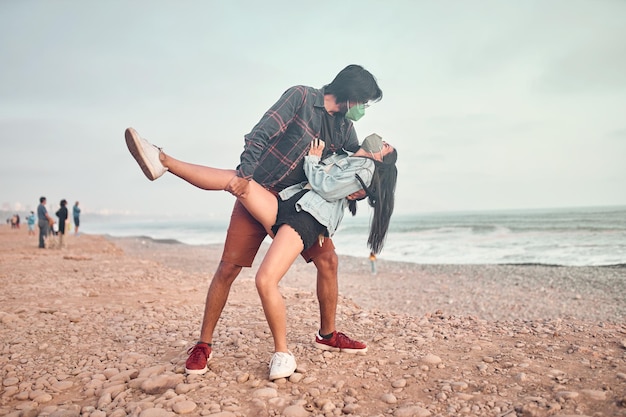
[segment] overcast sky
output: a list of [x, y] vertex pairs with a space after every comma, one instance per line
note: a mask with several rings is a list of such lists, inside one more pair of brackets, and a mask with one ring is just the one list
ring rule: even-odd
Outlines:
[[375, 131], [399, 149], [397, 213], [616, 205], [626, 205], [626, 6], [625, 0], [493, 1], [300, 1], [0, 1], [0, 208], [18, 210], [34, 209], [43, 194], [53, 208], [61, 198], [81, 202], [83, 213], [94, 212], [213, 216], [228, 215], [233, 201], [229, 194], [197, 190], [170, 175], [151, 183], [145, 178], [126, 149], [123, 132], [129, 125], [176, 157], [199, 163], [234, 169], [243, 148], [243, 137], [287, 88], [298, 83], [321, 88], [349, 63], [362, 64], [376, 76], [385, 96], [355, 125], [360, 139]]

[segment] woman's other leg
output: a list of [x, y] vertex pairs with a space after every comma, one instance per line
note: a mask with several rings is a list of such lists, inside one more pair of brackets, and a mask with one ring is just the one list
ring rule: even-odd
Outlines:
[[259, 268], [255, 280], [256, 285], [268, 324], [272, 333], [276, 352], [288, 352], [286, 332], [286, 308], [281, 294], [278, 287], [280, 281], [303, 249], [303, 243], [298, 233], [291, 226], [283, 225], [279, 229]]

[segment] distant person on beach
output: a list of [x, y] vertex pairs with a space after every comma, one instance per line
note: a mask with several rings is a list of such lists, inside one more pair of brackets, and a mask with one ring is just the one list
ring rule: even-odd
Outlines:
[[31, 211], [29, 215], [28, 215], [26, 219], [28, 228], [28, 235], [35, 235], [34, 227], [36, 222], [36, 217], [33, 211]]
[[48, 213], [47, 209], [45, 205], [47, 200], [43, 196], [39, 199], [40, 203], [37, 208], [37, 212], [39, 232], [39, 248], [45, 248], [45, 241], [49, 234], [54, 221]]
[[[384, 216], [391, 216], [393, 204], [393, 187], [381, 187], [377, 183], [365, 187], [356, 179], [353, 171], [350, 178], [350, 192], [334, 196], [335, 202], [330, 205], [336, 209], [326, 213], [327, 225], [310, 214], [304, 230], [292, 224], [291, 217], [301, 216], [304, 211], [297, 211], [295, 202], [304, 203], [321, 197], [316, 192], [308, 193], [301, 183], [307, 180], [303, 167], [320, 178], [327, 175], [319, 165], [320, 157], [331, 155], [329, 166], [334, 167], [348, 161], [346, 151], [360, 151], [378, 159], [378, 164], [367, 158], [356, 158], [373, 164], [363, 180], [371, 181], [374, 166], [389, 174], [383, 176], [395, 185], [395, 149], [373, 134], [371, 143], [378, 143], [379, 148], [359, 147], [352, 123], [363, 115], [368, 102], [378, 100], [383, 96], [373, 76], [360, 66], [350, 65], [340, 72], [333, 82], [321, 89], [299, 86], [289, 88], [246, 137], [246, 145], [237, 170], [215, 170], [221, 173], [214, 179], [203, 174], [197, 183], [194, 178], [195, 173], [209, 168], [174, 160], [150, 145], [144, 145], [132, 129], [127, 129], [126, 136], [129, 147], [149, 178], [155, 179], [167, 170], [201, 188], [225, 189], [238, 198], [234, 208], [221, 262], [208, 290], [200, 340], [191, 350], [186, 365], [187, 373], [202, 374], [207, 371], [207, 361], [211, 356], [213, 331], [226, 302], [231, 285], [243, 267], [249, 267], [267, 233], [278, 233], [257, 275], [257, 285], [274, 338], [276, 351], [270, 364], [270, 380], [288, 376], [296, 370], [295, 358], [288, 352], [286, 340], [286, 322], [284, 304], [278, 290], [278, 282], [299, 252], [308, 261], [313, 261], [318, 269], [318, 295], [321, 323], [315, 342], [317, 348], [363, 354], [367, 349], [365, 344], [351, 339], [334, 328], [337, 302], [337, 258], [331, 239], [318, 239], [319, 233], [332, 235], [345, 206], [357, 207], [347, 200], [365, 196], [364, 187], [370, 191], [370, 200], [379, 214], [377, 232], [370, 233], [370, 244], [381, 247], [386, 231]], [[259, 219], [254, 220], [244, 205], [265, 204]], [[141, 162], [147, 151], [156, 162], [152, 166], [164, 165], [154, 172]], [[279, 247], [286, 241], [290, 242], [283, 253], [276, 255]], [[282, 198], [291, 199], [290, 203], [276, 200], [275, 195], [282, 191]], [[391, 204], [391, 210], [382, 209], [383, 201]], [[376, 195], [384, 189], [385, 197]], [[276, 220], [277, 210], [281, 216]], [[310, 149], [312, 153], [305, 158]]]
[[74, 205], [72, 210], [74, 225], [75, 229], [74, 230], [74, 235], [78, 235], [79, 228], [80, 222], [80, 214], [81, 210], [79, 207], [79, 203], [77, 200]]
[[11, 218], [11, 228], [14, 229], [19, 229], [20, 223], [20, 218], [19, 214], [14, 214]]
[[375, 252], [371, 251], [370, 254], [369, 258], [371, 266], [371, 272], [373, 275], [377, 274], [376, 260], [376, 256]]
[[[287, 347], [285, 306], [278, 287], [279, 282], [300, 253], [304, 250], [321, 246], [326, 238], [332, 236], [342, 219], [345, 208], [350, 206], [352, 212], [356, 214], [355, 198], [367, 195], [374, 211], [368, 242], [373, 251], [379, 252], [382, 248], [393, 209], [395, 184], [397, 175], [395, 164], [397, 151], [375, 134], [369, 136], [354, 154], [332, 155], [321, 162], [325, 142], [316, 139], [311, 143], [308, 155], [304, 160], [305, 181], [286, 188], [277, 195], [251, 179], [248, 189], [237, 198], [250, 215], [255, 218], [274, 239], [257, 273], [255, 281], [275, 344], [275, 352], [270, 363], [270, 379], [288, 377], [296, 370], [295, 359]], [[193, 185], [206, 190], [227, 190], [237, 176], [237, 171], [200, 166], [177, 160], [143, 139], [132, 129], [127, 129], [126, 136], [129, 149], [148, 178], [154, 180], [168, 171]], [[364, 348], [347, 346], [341, 349], [351, 353], [359, 353]]]
[[59, 248], [63, 248], [65, 244], [64, 239], [66, 227], [66, 222], [68, 218], [67, 200], [63, 199], [60, 202], [60, 208], [57, 210], [56, 215], [59, 219], [58, 224]]

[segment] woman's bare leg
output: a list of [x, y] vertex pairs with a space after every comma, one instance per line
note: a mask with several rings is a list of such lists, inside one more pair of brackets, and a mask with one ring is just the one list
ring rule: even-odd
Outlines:
[[291, 227], [283, 224], [278, 231], [260, 266], [255, 279], [256, 286], [260, 297], [266, 318], [273, 336], [276, 352], [288, 352], [286, 330], [286, 308], [281, 294], [278, 287], [280, 281], [304, 248], [302, 241], [298, 233]]
[[[188, 163], [174, 158], [161, 151], [159, 158], [162, 164], [167, 168], [169, 172], [175, 175], [194, 186], [206, 190], [225, 190], [231, 181], [236, 175], [236, 171], [229, 169], [222, 169]], [[274, 225], [278, 208], [277, 199], [274, 195], [253, 180], [249, 182], [248, 193], [244, 196], [238, 198], [252, 216], [263, 225], [266, 230], [271, 234], [271, 227]]]
[[184, 180], [192, 185], [205, 190], [225, 190], [230, 181], [236, 176], [236, 171], [231, 169], [222, 169], [188, 163], [174, 158], [161, 151], [159, 158], [161, 163], [173, 174]]

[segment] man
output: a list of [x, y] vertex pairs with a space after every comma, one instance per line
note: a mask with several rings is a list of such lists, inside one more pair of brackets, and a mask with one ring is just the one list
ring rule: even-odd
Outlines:
[[[250, 133], [245, 136], [245, 143], [237, 175], [228, 186], [228, 191], [235, 196], [245, 195], [251, 178], [276, 194], [290, 185], [306, 180], [303, 168], [304, 158], [313, 139], [322, 139], [326, 145], [323, 157], [346, 150], [354, 152], [360, 147], [352, 122], [362, 117], [369, 102], [378, 101], [382, 98], [382, 92], [372, 74], [359, 65], [349, 65], [340, 72], [331, 83], [320, 89], [302, 86], [289, 88], [274, 105], [267, 111]], [[203, 321], [199, 341], [189, 352], [189, 357], [186, 362], [186, 372], [192, 374], [204, 374], [207, 370], [207, 361], [211, 358], [213, 333], [228, 297], [231, 286], [243, 267], [250, 267], [259, 248], [266, 235], [265, 230], [237, 200], [234, 206], [221, 260], [207, 293]], [[336, 331], [335, 320], [338, 296], [337, 270], [338, 260], [332, 240], [326, 238], [321, 246], [315, 246], [301, 253], [305, 260], [314, 263], [317, 269], [317, 295], [320, 306], [320, 328], [315, 338], [315, 346], [321, 349], [354, 353], [364, 353], [367, 349], [366, 345]]]
[[45, 206], [46, 202], [46, 197], [41, 196], [39, 201], [41, 201], [37, 208], [38, 223], [39, 231], [39, 248], [45, 248], [45, 240], [49, 234], [50, 226], [54, 224], [54, 220], [50, 217]]

